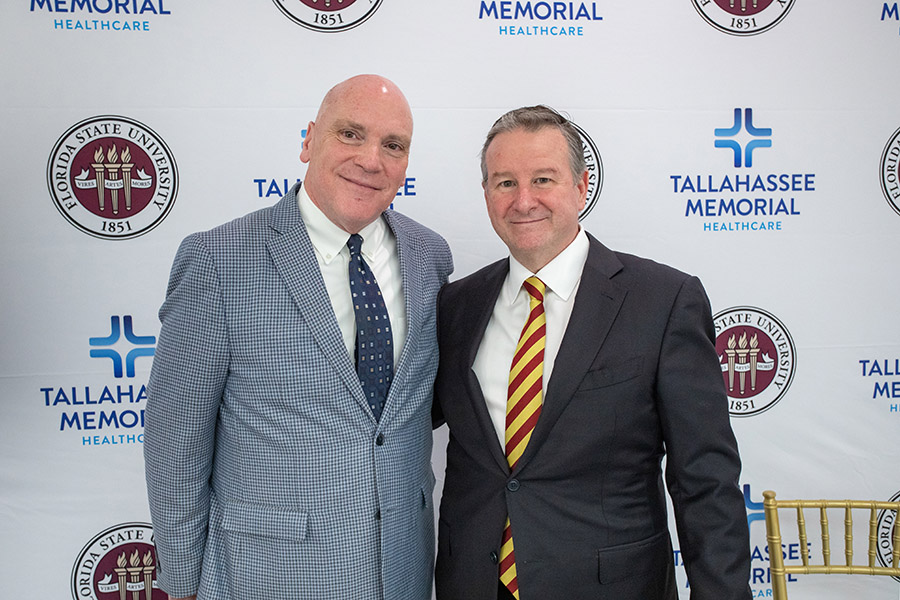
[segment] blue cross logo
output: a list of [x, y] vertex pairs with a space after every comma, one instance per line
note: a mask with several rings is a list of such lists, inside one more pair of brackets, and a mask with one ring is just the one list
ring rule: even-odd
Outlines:
[[734, 108], [734, 124], [729, 128], [715, 128], [715, 134], [716, 138], [732, 138], [738, 135], [743, 128], [753, 139], [747, 142], [743, 149], [738, 141], [733, 139], [715, 139], [715, 148], [728, 148], [733, 151], [734, 159], [734, 167], [740, 168], [742, 164], [747, 167], [752, 167], [752, 161], [753, 151], [757, 148], [767, 148], [772, 146], [772, 132], [772, 128], [758, 128], [753, 125], [752, 108], [743, 109], [743, 115], [740, 108]]
[[[152, 357], [155, 352], [156, 336], [138, 336], [133, 333], [132, 315], [124, 315], [122, 319], [125, 339], [131, 344], [138, 347], [133, 348], [126, 353], [124, 361], [126, 375], [130, 378], [135, 376], [135, 362], [138, 357]], [[120, 340], [122, 332], [119, 316], [111, 316], [110, 334], [105, 337], [89, 337], [89, 344], [93, 347], [112, 346]], [[113, 363], [114, 378], [123, 378], [123, 362], [122, 355], [116, 350], [112, 348], [90, 349], [90, 356], [94, 358], [110, 358]]]

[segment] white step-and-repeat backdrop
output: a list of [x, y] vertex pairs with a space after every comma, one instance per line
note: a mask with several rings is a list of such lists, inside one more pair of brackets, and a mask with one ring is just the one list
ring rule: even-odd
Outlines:
[[[900, 11], [896, 2], [819, 0], [506, 1], [502, 0], [263, 0], [212, 3], [183, 0], [6, 0], [0, 5], [2, 228], [2, 361], [0, 371], [0, 574], [4, 597], [113, 600], [126, 588], [136, 598], [162, 598], [153, 588], [155, 560], [143, 477], [142, 440], [145, 389], [159, 328], [157, 317], [177, 243], [186, 235], [273, 203], [305, 172], [297, 157], [305, 128], [329, 86], [355, 73], [378, 72], [396, 81], [412, 103], [417, 128], [407, 178], [393, 206], [444, 234], [453, 249], [458, 278], [505, 254], [483, 207], [477, 151], [489, 126], [503, 111], [543, 102], [568, 113], [583, 130], [593, 186], [582, 224], [612, 248], [655, 258], [701, 276], [713, 302], [721, 361], [744, 463], [742, 479], [753, 552], [752, 588], [756, 598], [771, 597], [761, 491], [774, 488], [781, 497], [856, 497], [888, 500], [900, 496], [898, 429], [900, 425], [900, 180]], [[792, 599], [900, 598], [900, 582], [890, 578], [807, 578], [788, 584]], [[434, 467], [441, 481], [446, 430], [436, 432]], [[797, 536], [785, 530], [788, 560], [799, 556]], [[887, 513], [878, 524], [886, 532], [896, 517]], [[678, 570], [683, 598], [689, 595], [683, 569]]]

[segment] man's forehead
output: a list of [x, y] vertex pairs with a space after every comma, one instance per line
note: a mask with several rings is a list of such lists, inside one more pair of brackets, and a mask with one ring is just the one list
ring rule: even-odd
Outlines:
[[487, 156], [503, 147], [508, 150], [510, 146], [517, 148], [526, 145], [552, 156], [558, 150], [566, 151], [567, 147], [565, 138], [561, 132], [554, 128], [546, 127], [535, 130], [530, 130], [523, 127], [519, 127], [514, 129], [498, 133], [490, 142], [487, 149]]
[[532, 174], [549, 174], [563, 172], [567, 167], [568, 156], [564, 148], [553, 145], [541, 145], [530, 147], [526, 150], [521, 143], [505, 144], [496, 144], [496, 138], [486, 152], [485, 159], [488, 172], [492, 175], [497, 174], [506, 174], [514, 172]]

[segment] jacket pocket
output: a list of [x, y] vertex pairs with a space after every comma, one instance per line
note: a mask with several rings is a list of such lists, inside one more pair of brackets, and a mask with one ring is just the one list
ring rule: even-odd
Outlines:
[[292, 509], [241, 502], [229, 503], [224, 504], [222, 528], [229, 532], [292, 541], [301, 541], [305, 538], [307, 530], [308, 512]]
[[639, 575], [643, 575], [658, 569], [665, 574], [668, 561], [672, 559], [671, 545], [669, 539], [668, 532], [662, 532], [647, 539], [622, 545], [604, 549], [598, 551], [598, 575], [600, 583], [609, 584]]
[[597, 389], [609, 386], [633, 379], [640, 375], [642, 366], [642, 357], [638, 356], [621, 363], [606, 366], [591, 370], [586, 373], [579, 386], [577, 392], [580, 392]]

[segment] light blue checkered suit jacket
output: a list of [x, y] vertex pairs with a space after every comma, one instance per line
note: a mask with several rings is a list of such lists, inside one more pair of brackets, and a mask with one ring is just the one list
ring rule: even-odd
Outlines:
[[197, 593], [201, 599], [430, 599], [433, 563], [433, 476], [430, 464], [432, 385], [438, 362], [434, 305], [437, 292], [453, 269], [448, 244], [434, 232], [391, 210], [383, 214], [397, 238], [409, 330], [380, 423], [376, 423], [365, 401], [352, 360], [343, 342], [298, 206], [295, 187], [276, 205], [184, 240], [175, 259], [165, 302], [159, 312], [162, 324], [148, 389], [144, 444], [148, 491], [158, 557], [160, 586], [175, 597]]

